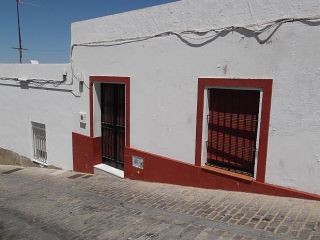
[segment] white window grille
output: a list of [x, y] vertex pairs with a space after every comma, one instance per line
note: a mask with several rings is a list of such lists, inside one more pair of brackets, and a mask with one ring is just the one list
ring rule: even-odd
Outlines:
[[41, 162], [46, 164], [47, 160], [46, 141], [46, 135], [45, 124], [38, 123], [34, 122], [32, 122], [32, 128], [33, 142], [34, 160]]

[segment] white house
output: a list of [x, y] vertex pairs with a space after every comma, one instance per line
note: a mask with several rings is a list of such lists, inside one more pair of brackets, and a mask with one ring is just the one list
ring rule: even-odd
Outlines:
[[42, 163], [83, 172], [93, 172], [95, 168], [133, 179], [162, 182], [208, 188], [214, 188], [320, 200], [320, 75], [320, 3], [316, 0], [271, 1], [253, 0], [240, 1], [185, 0], [163, 5], [85, 21], [72, 23], [71, 64], [60, 65], [0, 64], [0, 99], [1, 105], [0, 146]]

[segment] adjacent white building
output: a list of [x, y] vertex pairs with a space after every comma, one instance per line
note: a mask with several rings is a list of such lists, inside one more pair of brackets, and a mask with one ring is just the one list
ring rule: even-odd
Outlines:
[[214, 188], [317, 199], [320, 199], [320, 91], [320, 6], [317, 0], [297, 1], [240, 1], [184, 0], [168, 4], [80, 22], [72, 23], [71, 63], [63, 65], [0, 64], [0, 100], [1, 104], [0, 147], [11, 150], [31, 159], [63, 168], [92, 173], [95, 167], [130, 178], [210, 188]]

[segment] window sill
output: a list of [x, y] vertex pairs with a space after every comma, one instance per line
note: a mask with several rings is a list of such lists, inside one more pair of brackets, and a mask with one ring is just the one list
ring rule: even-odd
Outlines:
[[217, 173], [221, 175], [223, 175], [234, 178], [241, 180], [248, 181], [246, 182], [251, 182], [255, 179], [252, 177], [248, 176], [237, 173], [236, 173], [222, 169], [211, 166], [205, 166], [207, 165], [203, 166], [202, 165], [201, 169], [210, 172]]
[[35, 159], [31, 159], [32, 161], [40, 165], [44, 166], [48, 166], [49, 165], [45, 162], [40, 161]]

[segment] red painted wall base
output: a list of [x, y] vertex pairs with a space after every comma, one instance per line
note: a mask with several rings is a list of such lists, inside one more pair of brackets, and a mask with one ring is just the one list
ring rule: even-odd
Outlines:
[[102, 162], [101, 137], [98, 137], [94, 138], [75, 133], [72, 133], [73, 153], [73, 167], [75, 171], [77, 171], [87, 173], [93, 173], [93, 166]]
[[[300, 191], [283, 187], [251, 180], [241, 179], [233, 176], [229, 176], [215, 172], [208, 171], [200, 167], [153, 154], [130, 148], [125, 148], [125, 177], [127, 178], [148, 181], [174, 184], [213, 189], [221, 189], [225, 190], [246, 192], [269, 195], [299, 198], [315, 200], [320, 200], [320, 195]], [[139, 169], [132, 166], [132, 155], [144, 158], [144, 169]]]
[[[261, 182], [255, 180], [241, 179], [234, 176], [229, 176], [215, 172], [209, 171], [201, 167], [149, 153], [130, 148], [125, 148], [125, 167], [124, 172], [126, 178], [148, 181], [182, 185], [212, 189], [221, 189], [225, 190], [246, 192], [262, 194], [278, 196], [300, 198], [320, 201], [320, 195], [305, 192]], [[93, 166], [102, 162], [101, 136], [94, 138], [75, 133], [72, 133], [73, 149], [73, 163], [75, 171], [87, 173], [93, 173]], [[144, 158], [144, 169], [139, 169], [132, 166], [132, 155]]]

